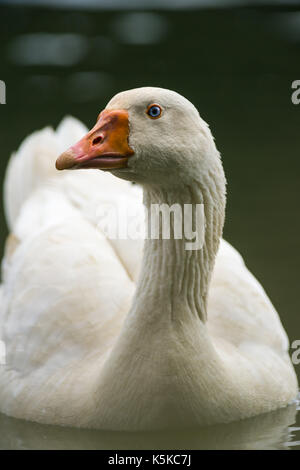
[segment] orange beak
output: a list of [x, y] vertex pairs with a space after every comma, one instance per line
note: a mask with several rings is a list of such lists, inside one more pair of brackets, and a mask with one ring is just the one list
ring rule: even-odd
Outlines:
[[117, 169], [127, 167], [128, 158], [135, 153], [130, 147], [128, 142], [129, 132], [129, 125], [128, 112], [125, 110], [103, 110], [99, 116], [96, 125], [81, 140], [59, 156], [56, 162], [56, 168], [59, 170], [72, 169], [95, 168], [105, 170]]

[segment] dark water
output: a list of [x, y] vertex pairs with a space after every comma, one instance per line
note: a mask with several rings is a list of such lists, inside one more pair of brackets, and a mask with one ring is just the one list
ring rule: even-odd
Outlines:
[[[249, 267], [261, 282], [278, 310], [291, 341], [300, 339], [299, 290], [299, 188], [300, 154], [299, 150], [300, 106], [293, 105], [291, 99], [291, 83], [300, 78], [300, 4], [289, 7], [286, 2], [282, 7], [186, 10], [180, 11], [131, 11], [42, 9], [0, 5], [1, 28], [0, 33], [0, 78], [7, 84], [7, 104], [0, 107], [0, 138], [1, 145], [0, 176], [3, 181], [5, 167], [10, 154], [30, 132], [50, 124], [56, 126], [64, 115], [71, 114], [92, 126], [98, 113], [112, 95], [121, 90], [145, 85], [160, 86], [176, 90], [191, 100], [198, 108], [203, 118], [209, 122], [222, 156], [228, 181], [228, 200], [225, 236], [243, 255]], [[63, 429], [37, 425], [1, 417], [0, 448], [72, 448], [145, 447], [196, 448], [260, 448], [297, 447], [296, 411], [281, 411], [274, 414], [227, 427], [162, 436], [122, 435]], [[4, 216], [1, 212], [0, 245], [2, 249], [6, 234]], [[300, 365], [295, 368], [299, 377]]]

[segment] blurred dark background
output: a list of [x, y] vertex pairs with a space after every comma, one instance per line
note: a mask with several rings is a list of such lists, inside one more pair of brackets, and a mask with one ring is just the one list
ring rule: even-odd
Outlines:
[[[202, 116], [210, 125], [221, 153], [228, 181], [228, 204], [224, 237], [242, 253], [248, 266], [263, 285], [280, 314], [291, 340], [300, 339], [299, 289], [299, 235], [300, 107], [291, 102], [292, 82], [300, 78], [300, 2], [268, 2], [264, 4], [233, 1], [129, 1], [33, 1], [20, 1], [0, 2], [0, 54], [1, 60], [0, 77], [7, 85], [7, 104], [0, 107], [0, 123], [1, 149], [0, 174], [2, 183], [8, 158], [28, 134], [49, 124], [56, 126], [65, 114], [74, 115], [91, 128], [99, 112], [117, 91], [148, 85], [173, 89], [184, 95], [197, 106]], [[2, 210], [1, 217], [0, 245], [2, 250], [7, 231]]]

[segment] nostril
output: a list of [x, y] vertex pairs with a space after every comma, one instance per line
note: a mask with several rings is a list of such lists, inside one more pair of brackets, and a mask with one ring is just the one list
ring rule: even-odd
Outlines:
[[92, 145], [94, 145], [99, 144], [102, 140], [102, 136], [99, 136], [97, 137], [93, 140]]

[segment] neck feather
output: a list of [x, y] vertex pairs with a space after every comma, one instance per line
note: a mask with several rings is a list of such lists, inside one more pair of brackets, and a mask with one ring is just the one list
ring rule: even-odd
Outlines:
[[148, 216], [148, 234], [153, 230], [153, 221], [150, 217], [152, 205], [165, 204], [171, 206], [175, 204], [182, 208], [183, 213], [187, 203], [193, 210], [193, 216], [195, 216], [196, 206], [202, 204], [204, 218], [201, 219], [205, 226], [197, 224], [192, 228], [203, 241], [202, 248], [195, 250], [187, 250], [186, 238], [177, 239], [174, 233], [174, 220], [171, 216], [170, 239], [162, 239], [162, 218], [159, 222], [158, 239], [147, 238], [145, 242], [142, 269], [130, 315], [141, 317], [146, 324], [153, 321], [175, 321], [184, 322], [189, 317], [198, 317], [203, 323], [207, 319], [207, 296], [215, 259], [223, 227], [225, 207], [225, 180], [222, 168], [220, 163], [214, 171], [201, 176], [201, 180], [193, 180], [191, 184], [169, 189], [151, 186], [144, 186], [144, 203], [146, 207]]

